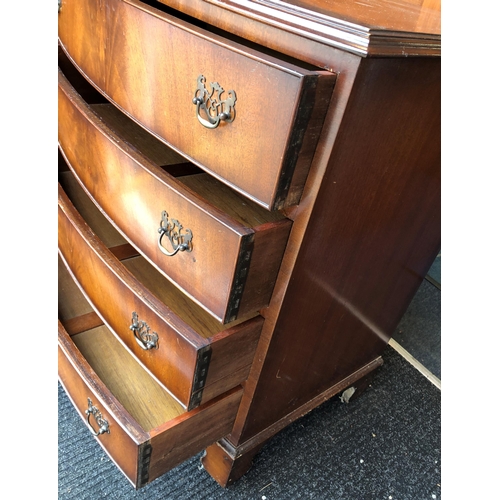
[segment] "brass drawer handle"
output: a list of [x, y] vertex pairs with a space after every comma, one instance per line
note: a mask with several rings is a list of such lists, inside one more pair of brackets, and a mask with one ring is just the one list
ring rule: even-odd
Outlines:
[[[106, 433], [110, 434], [109, 426], [108, 421], [103, 418], [101, 413], [98, 408], [94, 406], [90, 398], [88, 398], [88, 409], [84, 412], [87, 416], [87, 423], [89, 428], [94, 436], [98, 436], [101, 434]], [[90, 422], [90, 416], [93, 415], [99, 429], [96, 433]]]
[[143, 350], [158, 349], [158, 336], [156, 332], [151, 332], [151, 330], [147, 323], [143, 321], [139, 321], [137, 313], [134, 311], [132, 314], [132, 323], [129, 328], [134, 332], [135, 339], [138, 344]]
[[[158, 244], [159, 249], [167, 256], [174, 256], [180, 251], [185, 251], [192, 252], [192, 241], [193, 235], [191, 229], [186, 229], [184, 234], [182, 233], [183, 227], [179, 221], [173, 218], [169, 221], [167, 212], [163, 211], [161, 215], [160, 227], [158, 230], [159, 233]], [[169, 240], [173, 251], [167, 250], [162, 244], [162, 238], [166, 235]]]
[[224, 89], [216, 82], [211, 82], [209, 91], [205, 86], [206, 79], [203, 75], [199, 75], [197, 79], [197, 88], [194, 95], [193, 102], [196, 106], [196, 111], [197, 117], [201, 124], [209, 129], [217, 128], [221, 121], [231, 122], [235, 119], [236, 109], [235, 111], [236, 94], [234, 90], [228, 90], [226, 99], [222, 100], [220, 96], [224, 93]]

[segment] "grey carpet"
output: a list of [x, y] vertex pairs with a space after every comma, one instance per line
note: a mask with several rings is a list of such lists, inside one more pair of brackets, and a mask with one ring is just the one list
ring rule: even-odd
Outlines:
[[388, 346], [383, 356], [385, 363], [378, 371], [371, 385], [361, 397], [347, 404], [334, 397], [272, 438], [255, 458], [254, 467], [241, 479], [224, 490], [202, 469], [198, 455], [136, 492], [94, 440], [59, 385], [59, 499], [128, 499], [137, 498], [170, 500], [226, 499], [291, 500], [295, 499], [414, 500], [440, 498], [440, 459], [441, 408], [440, 391]]
[[428, 272], [428, 276], [429, 276], [439, 284], [440, 287], [441, 283], [441, 250], [436, 257]]
[[424, 365], [432, 373], [441, 380], [441, 291], [428, 281], [424, 279], [392, 337], [414, 357]]

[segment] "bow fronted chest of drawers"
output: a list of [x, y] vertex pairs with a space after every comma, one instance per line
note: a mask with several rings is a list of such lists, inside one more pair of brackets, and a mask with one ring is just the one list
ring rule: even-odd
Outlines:
[[382, 360], [381, 354], [440, 248], [440, 3], [432, 0], [397, 1], [371, 0], [359, 5], [346, 0], [333, 3], [317, 0], [59, 0], [59, 379], [90, 431], [136, 489], [141, 487], [202, 450], [204, 468], [223, 486], [239, 478], [268, 439], [325, 400], [351, 387], [359, 395]]

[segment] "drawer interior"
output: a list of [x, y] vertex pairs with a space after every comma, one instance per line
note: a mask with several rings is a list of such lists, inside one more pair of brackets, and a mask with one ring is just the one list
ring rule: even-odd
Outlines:
[[241, 317], [224, 325], [179, 290], [175, 285], [161, 274], [131, 246], [127, 243], [93, 203], [83, 190], [79, 183], [70, 171], [66, 171], [59, 174], [59, 182], [71, 201], [94, 232], [121, 261], [124, 266], [144, 285], [148, 288], [153, 295], [165, 304], [173, 312], [201, 336], [205, 338], [210, 338], [223, 331], [231, 328], [259, 314], [255, 312]]
[[[59, 70], [59, 135], [61, 155], [85, 191], [102, 213], [125, 239], [107, 246], [116, 250], [128, 242], [167, 279], [222, 323], [259, 311], [268, 305], [293, 222], [279, 211], [269, 211], [229, 187], [208, 173], [203, 172], [145, 130], [110, 103], [87, 103], [77, 89], [89, 82], [71, 82]], [[198, 243], [175, 259], [164, 258], [166, 247], [170, 248], [178, 230], [163, 232], [158, 226], [165, 228], [165, 214], [183, 230]], [[159, 243], [165, 233], [164, 244]]]
[[149, 160], [179, 181], [197, 196], [223, 213], [228, 215], [247, 227], [256, 229], [259, 225], [282, 221], [287, 218], [279, 211], [269, 211], [206, 173], [148, 132], [100, 95], [96, 97], [95, 90], [71, 64], [61, 50], [59, 56], [59, 65], [65, 76], [82, 98], [89, 96], [87, 103], [94, 113], [114, 132], [131, 147], [142, 154]]
[[[279, 210], [299, 203], [330, 102], [336, 79], [336, 74], [299, 62], [291, 62], [282, 57], [277, 58], [262, 47], [252, 48], [234, 39], [193, 25], [165, 12], [161, 3], [152, 7], [140, 1], [107, 0], [111, 3], [95, 18], [87, 14], [100, 3], [95, 0], [82, 0], [81, 8], [71, 7], [59, 15], [59, 37], [62, 49], [92, 84], [116, 106], [160, 140], [208, 173], [269, 211]], [[74, 38], [75, 30], [88, 44], [78, 43]], [[281, 104], [276, 106], [267, 104], [276, 100]]]
[[[113, 395], [134, 419], [139, 423], [144, 430], [149, 431], [177, 417], [185, 412], [184, 408], [164, 389], [156, 382], [115, 337], [109, 329], [101, 323], [101, 325], [72, 335], [72, 340], [102, 382]], [[75, 284], [59, 258], [59, 296], [65, 298], [59, 302], [59, 319], [64, 324], [90, 313], [92, 308]]]
[[244, 46], [273, 57], [282, 60], [311, 71], [322, 69], [305, 61], [279, 51], [274, 50], [268, 47], [237, 35], [229, 31], [225, 30], [173, 8], [168, 5], [168, 0], [139, 0], [143, 3], [165, 13], [187, 22], [192, 25], [199, 27], [208, 32], [215, 34]]
[[99, 103], [90, 105], [91, 109], [103, 120], [110, 129], [114, 131], [130, 145], [183, 184], [211, 205], [232, 217], [247, 227], [256, 228], [262, 224], [284, 220], [285, 216], [279, 211], [269, 211], [240, 194], [186, 160], [170, 148], [158, 140], [139, 126], [110, 103]]

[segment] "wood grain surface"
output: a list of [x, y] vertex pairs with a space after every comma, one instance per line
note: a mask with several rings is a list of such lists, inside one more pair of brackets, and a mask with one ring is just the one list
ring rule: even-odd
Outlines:
[[[318, 125], [323, 122], [325, 110], [323, 99], [329, 100], [336, 76], [320, 70], [311, 71], [259, 52], [188, 24], [143, 3], [133, 0], [110, 0], [103, 4], [97, 0], [65, 0], [59, 16], [59, 38], [65, 51], [81, 70], [106, 96], [131, 117], [205, 170], [270, 210], [284, 206], [288, 191], [292, 187], [293, 197], [287, 203], [297, 203], [301, 186], [290, 184], [295, 179], [303, 183], [304, 175], [293, 176], [295, 168], [308, 170], [314, 148], [306, 147], [302, 150], [302, 142], [316, 142]], [[213, 129], [206, 128], [198, 120], [193, 100], [200, 74], [206, 78], [207, 83], [216, 82], [226, 90], [236, 92], [236, 119]]]
[[[168, 163], [179, 164], [178, 155], [145, 132], [110, 105], [90, 108], [60, 72], [59, 113], [59, 139], [62, 152], [76, 176], [104, 213], [127, 239], [161, 272], [221, 322], [227, 322], [268, 305], [292, 222], [277, 212], [270, 212], [242, 197], [206, 174], [172, 177], [159, 167]], [[185, 233], [190, 230], [193, 238], [190, 250], [171, 256], [165, 255], [159, 248], [159, 230], [164, 210], [171, 220], [176, 219], [182, 224]], [[174, 252], [166, 236], [160, 245], [170, 252]], [[255, 238], [265, 241], [265, 246], [252, 244]], [[155, 164], [148, 156], [150, 152], [160, 165]]]

